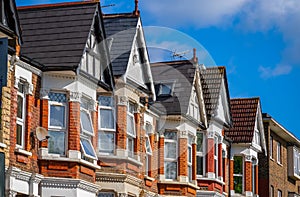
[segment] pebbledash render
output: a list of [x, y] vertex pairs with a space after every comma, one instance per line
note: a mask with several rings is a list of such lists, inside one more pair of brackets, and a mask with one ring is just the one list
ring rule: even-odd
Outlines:
[[[230, 99], [226, 70], [223, 66], [206, 67], [199, 62], [195, 50], [192, 60], [179, 60], [150, 63], [142, 22], [137, 0], [133, 12], [125, 13], [103, 14], [99, 1], [87, 1], [40, 5], [15, 8], [15, 0], [0, 0], [0, 107], [0, 196], [66, 197], [87, 196], [95, 197], [192, 196], [204, 197], [211, 196], [219, 197], [232, 196], [299, 196], [299, 140], [267, 114], [262, 115], [260, 98], [244, 98]], [[47, 135], [42, 139], [37, 136], [37, 129], [46, 131]]]

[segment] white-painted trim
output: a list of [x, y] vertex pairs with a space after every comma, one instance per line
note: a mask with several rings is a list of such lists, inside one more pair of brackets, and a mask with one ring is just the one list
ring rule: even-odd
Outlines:
[[28, 156], [32, 156], [32, 153], [23, 149], [24, 148], [17, 148], [16, 147], [15, 152]]
[[7, 148], [7, 145], [3, 143], [0, 142], [0, 148]]

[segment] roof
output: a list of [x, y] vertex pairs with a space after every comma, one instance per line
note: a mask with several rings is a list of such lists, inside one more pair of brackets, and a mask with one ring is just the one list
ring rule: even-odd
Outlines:
[[230, 100], [232, 117], [233, 121], [233, 127], [228, 130], [230, 131], [225, 131], [226, 136], [227, 136], [233, 140], [233, 143], [250, 143], [252, 142], [255, 129], [255, 124], [257, 115], [257, 111], [259, 106], [259, 102], [260, 102], [259, 98], [239, 98]]
[[217, 109], [219, 101], [219, 97], [221, 92], [222, 82], [224, 78], [224, 81], [226, 90], [228, 106], [229, 106], [229, 112], [230, 110], [230, 105], [229, 101], [230, 101], [228, 86], [226, 71], [226, 69], [223, 65], [218, 67], [209, 67], [205, 69], [201, 69], [200, 75], [201, 79], [201, 83], [203, 91], [203, 95], [205, 104], [206, 112], [208, 116], [208, 121], [214, 114]]
[[126, 13], [124, 14], [115, 14], [103, 15], [105, 28], [107, 39], [113, 38], [111, 47], [110, 54], [113, 70], [113, 74], [116, 76], [121, 76], [126, 72], [131, 51], [135, 35], [136, 35], [136, 29], [139, 17], [131, 13]]
[[21, 26], [23, 31], [23, 39], [24, 43], [21, 49], [21, 54], [31, 58], [32, 60], [40, 63], [49, 68], [54, 67], [77, 68], [81, 60], [92, 24], [98, 3], [96, 2], [76, 2], [72, 3], [65, 3], [20, 7], [18, 8]]
[[157, 90], [157, 86], [159, 83], [174, 82], [173, 94], [169, 96], [161, 96], [157, 95], [156, 102], [152, 105], [163, 113], [169, 115], [179, 115], [186, 114], [189, 106], [190, 97], [193, 85], [195, 74], [195, 68], [192, 62], [187, 60], [183, 60], [181, 61], [176, 61], [156, 63], [151, 64], [151, 68], [154, 81]]

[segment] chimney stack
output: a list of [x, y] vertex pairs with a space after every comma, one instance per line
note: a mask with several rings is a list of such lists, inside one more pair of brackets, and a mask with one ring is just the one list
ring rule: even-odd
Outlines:
[[133, 13], [135, 16], [139, 16], [140, 14], [140, 10], [139, 12], [138, 6], [139, 0], [135, 0], [135, 9]]

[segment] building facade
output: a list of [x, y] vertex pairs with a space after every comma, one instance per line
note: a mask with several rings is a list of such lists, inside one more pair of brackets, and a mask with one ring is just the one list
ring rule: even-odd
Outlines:
[[267, 143], [267, 154], [261, 153], [259, 155], [259, 185], [261, 186], [259, 189], [259, 196], [282, 196], [295, 197], [300, 196], [299, 191], [299, 187], [300, 173], [299, 169], [300, 165], [299, 161], [299, 149], [300, 141], [291, 133], [286, 129], [271, 116], [269, 114], [264, 113], [263, 117], [265, 138]]

